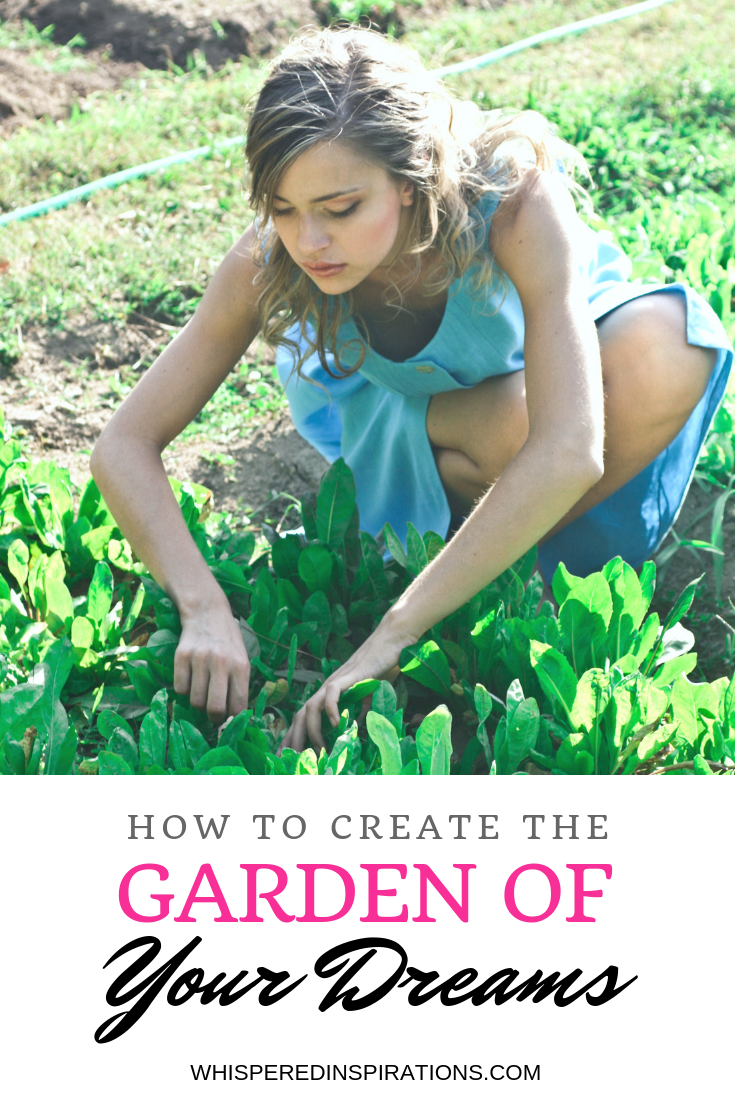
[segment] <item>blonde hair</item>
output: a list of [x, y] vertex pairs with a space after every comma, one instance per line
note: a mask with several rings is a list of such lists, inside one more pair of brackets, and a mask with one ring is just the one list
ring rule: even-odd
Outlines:
[[[359, 369], [367, 351], [361, 340], [357, 363], [348, 368], [340, 362], [336, 336], [344, 319], [355, 314], [353, 294], [326, 296], [292, 260], [275, 232], [272, 219], [273, 198], [284, 172], [307, 148], [337, 139], [352, 144], [363, 157], [382, 166], [394, 179], [413, 182], [415, 200], [409, 210], [404, 256], [414, 256], [413, 272], [401, 282], [392, 281], [390, 300], [400, 309], [404, 292], [419, 275], [422, 253], [434, 248], [442, 260], [422, 285], [427, 294], [438, 295], [472, 267], [471, 293], [487, 299], [500, 281], [488, 244], [488, 226], [477, 204], [484, 195], [503, 198], [516, 192], [529, 166], [550, 172], [560, 161], [571, 167], [584, 162], [572, 148], [552, 134], [545, 119], [534, 111], [511, 115], [497, 111], [483, 114], [475, 105], [454, 99], [421, 63], [416, 53], [372, 30], [354, 27], [307, 32], [296, 39], [271, 63], [249, 118], [246, 152], [251, 182], [250, 203], [256, 215], [255, 259], [262, 269], [257, 278], [260, 289], [258, 304], [263, 335], [269, 344], [291, 347], [297, 372], [315, 349], [327, 374], [340, 378]], [[301, 329], [301, 344], [287, 335], [297, 322]], [[307, 337], [309, 322], [316, 336]]]

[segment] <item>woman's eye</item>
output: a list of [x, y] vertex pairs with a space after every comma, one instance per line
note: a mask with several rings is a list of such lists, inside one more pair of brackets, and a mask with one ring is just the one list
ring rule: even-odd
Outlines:
[[284, 209], [280, 210], [273, 207], [273, 215], [277, 217], [286, 215], [290, 213], [290, 209]]
[[342, 218], [346, 217], [355, 211], [359, 205], [358, 201], [351, 206], [344, 210], [340, 211], [329, 211], [330, 215], [336, 218]]

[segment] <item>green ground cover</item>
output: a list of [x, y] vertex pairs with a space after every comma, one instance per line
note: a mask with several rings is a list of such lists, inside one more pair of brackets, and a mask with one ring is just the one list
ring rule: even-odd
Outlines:
[[[240, 528], [208, 509], [201, 487], [177, 487], [188, 523], [243, 624], [254, 665], [253, 707], [219, 733], [172, 692], [172, 661], [179, 625], [174, 607], [134, 558], [91, 483], [80, 495], [61, 466], [29, 459], [8, 426], [0, 456], [0, 772], [422, 772], [700, 773], [732, 771], [735, 754], [735, 678], [695, 683], [694, 637], [679, 622], [690, 609], [693, 586], [663, 614], [649, 611], [657, 569], [649, 564], [639, 578], [618, 560], [587, 580], [558, 573], [553, 590], [559, 609], [543, 603], [531, 555], [404, 654], [398, 683], [365, 684], [343, 698], [344, 720], [329, 755], [273, 756], [278, 739], [299, 703], [363, 640], [389, 604], [441, 545], [438, 535], [413, 533], [405, 549], [386, 531], [391, 560], [359, 528], [347, 470], [332, 467], [315, 500], [304, 502], [305, 543], [260, 524]], [[535, 107], [588, 158], [596, 223], [621, 241], [643, 280], [686, 279], [706, 296], [732, 335], [735, 274], [735, 84], [725, 43], [735, 35], [735, 14], [726, 3], [694, 3], [663, 8], [636, 30], [625, 22], [457, 79], [456, 90], [486, 106]], [[212, 271], [249, 222], [240, 153], [214, 156], [96, 196], [88, 203], [0, 232], [0, 365], [13, 368], [26, 326], [65, 327], [79, 314], [123, 323], [133, 310], [177, 327], [191, 315]], [[94, 96], [66, 121], [18, 131], [4, 144], [0, 209], [6, 210], [170, 152], [244, 132], [244, 108], [258, 81], [254, 64], [229, 65], [215, 75], [194, 57], [188, 72], [149, 73], [114, 94]], [[445, 64], [554, 25], [618, 6], [606, 2], [558, 3], [534, 0], [488, 12], [458, 11], [438, 25], [409, 25], [408, 38], [431, 64]], [[715, 559], [716, 600], [723, 599], [725, 509], [735, 488], [732, 403], [719, 413], [696, 477], [707, 495], [709, 546], [680, 546]], [[282, 403], [268, 368], [244, 361], [190, 431], [220, 435], [246, 411], [253, 420]]]

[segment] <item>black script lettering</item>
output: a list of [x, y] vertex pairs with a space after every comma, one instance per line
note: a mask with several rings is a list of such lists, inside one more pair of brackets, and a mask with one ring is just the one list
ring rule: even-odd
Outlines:
[[[331, 988], [319, 1005], [319, 1010], [323, 1012], [340, 1001], [344, 1010], [351, 1011], [363, 1009], [374, 1004], [381, 999], [393, 988], [404, 971], [408, 961], [407, 954], [400, 944], [391, 940], [377, 937], [356, 939], [339, 945], [322, 954], [315, 963], [314, 969], [317, 976], [324, 978], [333, 976], [346, 968], [341, 978]], [[380, 949], [386, 949], [398, 955], [400, 962], [392, 974], [375, 988], [362, 995], [357, 985], [345, 990], [346, 984], [353, 979], [368, 962], [374, 958]], [[366, 950], [354, 963], [350, 963], [351, 955]]]
[[303, 982], [306, 976], [301, 977], [288, 987], [280, 991], [276, 991], [276, 986], [291, 977], [288, 971], [274, 972], [265, 967], [258, 967], [257, 971], [262, 979], [268, 981], [266, 987], [259, 993], [259, 1001], [261, 1005], [268, 1006], [274, 1004], [282, 999]]
[[415, 980], [416, 985], [408, 995], [408, 1003], [413, 1006], [420, 1006], [438, 994], [443, 1005], [450, 1006], [473, 999], [473, 990], [456, 997], [452, 996], [452, 992], [462, 990], [478, 979], [478, 971], [472, 968], [464, 969], [432, 988], [428, 986], [440, 977], [437, 971], [425, 972], [411, 966], [406, 969], [408, 977], [397, 986], [403, 987]]
[[152, 974], [131, 990], [123, 994], [124, 988], [156, 958], [162, 945], [158, 938], [144, 936], [129, 942], [116, 952], [105, 964], [105, 968], [128, 952], [147, 946], [147, 950], [110, 985], [106, 997], [107, 1003], [112, 1006], [120, 1006], [140, 996], [132, 1008], [114, 1016], [102, 1024], [95, 1033], [95, 1040], [99, 1043], [105, 1043], [118, 1038], [134, 1025], [150, 1006], [157, 996], [179, 967], [202, 940], [197, 936], [186, 946]]
[[121, 1006], [136, 1000], [130, 1008], [108, 1019], [94, 1032], [97, 1043], [106, 1043], [122, 1036], [140, 1019], [166, 985], [171, 982], [167, 997], [168, 1003], [173, 1006], [181, 1005], [197, 994], [205, 1006], [218, 998], [221, 1006], [226, 1006], [236, 1001], [259, 984], [264, 984], [257, 998], [261, 1006], [270, 1006], [285, 997], [306, 979], [306, 975], [296, 979], [289, 986], [281, 987], [291, 976], [287, 971], [273, 971], [266, 967], [257, 967], [257, 978], [237, 990], [237, 986], [249, 973], [243, 969], [228, 982], [225, 973], [220, 972], [209, 982], [204, 982], [204, 970], [192, 967], [175, 978], [178, 968], [197, 947], [202, 939], [197, 936], [164, 964], [129, 990], [124, 989], [154, 961], [161, 949], [161, 941], [154, 937], [142, 937], [128, 943], [119, 950], [106, 962], [104, 968], [128, 952], [147, 947], [145, 952], [110, 985], [106, 997], [108, 1005]]
[[241, 971], [234, 977], [218, 988], [217, 984], [222, 980], [227, 980], [226, 973], [218, 973], [213, 980], [199, 988], [201, 1004], [206, 1005], [218, 998], [221, 1006], [228, 1006], [235, 1002], [247, 993], [260, 982], [261, 976], [239, 990], [236, 990], [237, 984], [248, 975], [247, 971]]

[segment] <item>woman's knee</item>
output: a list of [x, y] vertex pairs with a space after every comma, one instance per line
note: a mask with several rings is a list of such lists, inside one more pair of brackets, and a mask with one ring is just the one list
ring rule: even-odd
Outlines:
[[475, 479], [483, 491], [492, 485], [523, 445], [528, 435], [528, 416], [525, 397], [524, 372], [517, 372], [510, 375], [492, 377], [471, 388], [439, 394], [432, 399], [427, 416], [427, 431], [432, 445], [447, 452], [443, 462], [448, 472], [459, 471], [459, 454], [468, 462], [461, 465], [461, 476], [466, 483], [471, 471], [476, 472]]
[[635, 417], [683, 425], [705, 390], [717, 356], [714, 350], [688, 344], [686, 302], [682, 294], [669, 292], [653, 294], [628, 302], [603, 319], [598, 325], [608, 416], [618, 405], [627, 406]]

